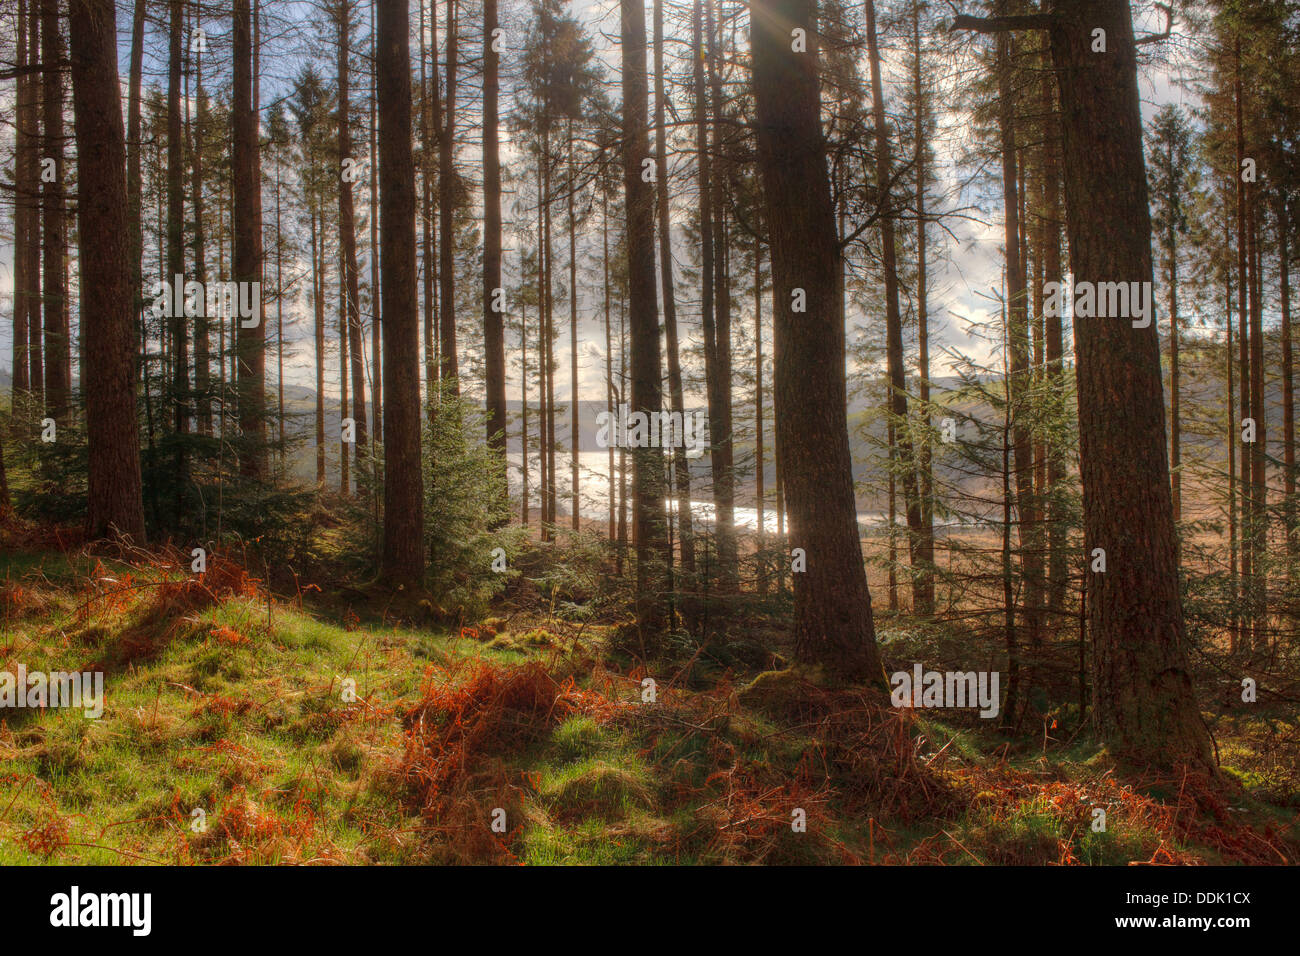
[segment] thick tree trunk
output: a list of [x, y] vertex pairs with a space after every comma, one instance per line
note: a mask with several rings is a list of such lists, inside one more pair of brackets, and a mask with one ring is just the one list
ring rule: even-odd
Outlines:
[[[1193, 692], [1180, 597], [1168, 463], [1158, 338], [1154, 322], [1140, 330], [1121, 317], [1082, 320], [1075, 323], [1081, 464], [1087, 553], [1098, 547], [1106, 552], [1106, 572], [1092, 575], [1090, 628], [1094, 654], [1094, 717], [1115, 753], [1156, 766], [1184, 763], [1212, 771], [1209, 738]], [[1152, 282], [1151, 234], [1131, 14], [1128, 0], [1054, 0], [1051, 45], [1062, 103], [1065, 191], [1072, 271], [1078, 282]], [[1092, 30], [1106, 30], [1107, 53], [1092, 53]]]
[[88, 528], [91, 536], [128, 535], [139, 545], [145, 537], [135, 389], [135, 337], [127, 207], [125, 141], [120, 104], [115, 10], [111, 0], [70, 0], [70, 32], [75, 131], [79, 160], [78, 201], [81, 246], [82, 316], [86, 348], [95, 360], [86, 364], [84, 383], [89, 451], [88, 494]]
[[[845, 339], [835, 292], [840, 258], [821, 129], [815, 0], [754, 0], [751, 33], [758, 154], [771, 247], [775, 310], [775, 392], [778, 460], [791, 522], [791, 543], [805, 554], [807, 569], [794, 574], [796, 654], [801, 660], [826, 666], [835, 677], [883, 682], [857, 523], [847, 425], [845, 380], [842, 374]], [[804, 30], [808, 52], [792, 51], [791, 28]], [[807, 311], [794, 311], [800, 292]]]
[[[627, 226], [627, 253], [631, 347], [631, 413], [658, 414], [662, 409], [662, 393], [658, 320], [655, 284], [654, 197], [651, 185], [642, 178], [642, 161], [651, 156], [648, 134], [647, 44], [644, 0], [620, 0], [623, 112], [622, 152]], [[633, 534], [635, 538], [637, 589], [637, 622], [641, 629], [643, 646], [648, 648], [666, 622], [665, 603], [669, 560], [664, 507], [664, 462], [658, 447], [639, 447], [633, 450], [634, 486]]]
[[419, 335], [415, 259], [415, 173], [410, 130], [412, 105], [409, 65], [409, 0], [390, 0], [380, 4], [377, 19], [379, 154], [383, 314], [385, 318], [383, 360], [385, 367], [385, 454], [383, 567], [386, 577], [398, 584], [419, 585], [424, 570], [423, 487], [419, 374]]

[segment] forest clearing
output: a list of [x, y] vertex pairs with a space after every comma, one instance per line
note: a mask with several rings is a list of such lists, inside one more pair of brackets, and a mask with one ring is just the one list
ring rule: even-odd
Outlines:
[[[1300, 6], [1277, 0], [15, 0], [0, 10], [0, 865], [50, 929], [127, 927], [112, 894], [129, 888], [136, 936], [231, 888], [217, 867], [248, 865], [247, 906], [271, 906], [269, 867], [320, 867], [284, 883], [306, 900], [403, 909], [408, 887], [311, 888], [326, 868], [495, 865], [995, 867], [963, 900], [1017, 899], [1045, 919], [1076, 903], [1112, 930], [1172, 899], [1172, 928], [1251, 927], [1261, 881], [1300, 863], [1300, 541], [1292, 291], [1300, 197]], [[1098, 881], [1084, 903], [1060, 890], [1081, 872]], [[899, 878], [892, 892], [925, 919], [925, 900]]]

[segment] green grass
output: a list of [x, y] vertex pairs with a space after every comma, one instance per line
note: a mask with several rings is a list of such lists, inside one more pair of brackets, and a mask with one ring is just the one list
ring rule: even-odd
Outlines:
[[[440, 680], [458, 680], [458, 666], [478, 658], [503, 668], [543, 660], [558, 684], [570, 673], [602, 706], [549, 719], [491, 758], [513, 793], [506, 844], [513, 859], [529, 864], [836, 863], [848, 860], [1010, 864], [1056, 862], [1064, 848], [1081, 863], [1116, 865], [1148, 859], [1162, 840], [1151, 819], [1110, 805], [1106, 832], [1089, 827], [1091, 801], [1107, 799], [1104, 755], [1084, 740], [1045, 756], [1027, 747], [1009, 757], [995, 728], [918, 715], [908, 730], [931, 782], [949, 798], [926, 815], [900, 813], [887, 765], [843, 765], [854, 753], [837, 749], [800, 710], [800, 682], [785, 671], [751, 675], [736, 693], [661, 681], [660, 703], [647, 707], [604, 643], [612, 628], [587, 627], [579, 644], [576, 627], [536, 620], [478, 639], [438, 629], [403, 627], [347, 616], [335, 594], [312, 610], [240, 596], [197, 611], [149, 612], [161, 574], [104, 562], [98, 576], [140, 584], [129, 605], [108, 613], [88, 603], [95, 562], [51, 554], [0, 555], [0, 668], [53, 671], [105, 666], [106, 705], [98, 721], [69, 710], [0, 711], [0, 864], [273, 863], [324, 862], [414, 864], [445, 859], [442, 842], [457, 839], [423, 817], [399, 771], [407, 750], [403, 717], [420, 698], [427, 668], [452, 667]], [[1240, 761], [1242, 820], [1294, 828], [1294, 780], [1282, 769], [1251, 765], [1249, 749], [1221, 735], [1225, 753]], [[1213, 847], [1172, 843], [1178, 854], [1225, 863]], [[488, 803], [469, 813], [470, 825], [488, 827]], [[791, 812], [807, 811], [807, 832], [791, 830]]]

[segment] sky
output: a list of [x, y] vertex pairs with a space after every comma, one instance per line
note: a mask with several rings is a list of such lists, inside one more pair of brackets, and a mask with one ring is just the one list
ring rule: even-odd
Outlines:
[[[968, 216], [950, 218], [946, 224], [953, 234], [944, 241], [943, 257], [931, 263], [932, 372], [936, 378], [951, 373], [952, 355], [959, 351], [980, 362], [995, 363], [990, 344], [967, 334], [967, 319], [986, 320], [997, 305], [992, 297], [1001, 284], [1002, 232], [1000, 192], [994, 189], [951, 196], [953, 182], [970, 171], [955, 167], [968, 122], [962, 115], [944, 115], [936, 143], [938, 183], [931, 194], [946, 197], [947, 206], [975, 207]], [[605, 394], [603, 308], [597, 287], [580, 296], [579, 349], [581, 399], [603, 402]], [[1194, 106], [1194, 98], [1179, 82], [1196, 39], [1180, 33], [1176, 23], [1174, 43], [1161, 44], [1170, 61], [1158, 67], [1144, 66], [1139, 77], [1145, 118], [1167, 101]], [[269, 29], [264, 39], [262, 95], [264, 108], [289, 89], [304, 46], [318, 28], [308, 21], [279, 36]], [[310, 310], [305, 293], [285, 302], [287, 384], [314, 387], [315, 362]], [[0, 211], [0, 367], [9, 372], [12, 358], [12, 207], [7, 203]], [[575, 3], [574, 11], [583, 14], [612, 81], [617, 81], [618, 49], [612, 38], [618, 27], [618, 7], [612, 0]], [[557, 401], [568, 401], [568, 307], [556, 309], [562, 323], [554, 354], [563, 372], [556, 377]], [[147, 41], [146, 81], [165, 83], [165, 36], [154, 30]], [[679, 281], [685, 253], [679, 227], [692, 198], [673, 189]], [[129, 4], [119, 4], [119, 61], [123, 76], [129, 61]], [[204, 23], [213, 57], [229, 49], [228, 22]], [[513, 2], [506, 7], [505, 68], [509, 70], [511, 38], [525, 7]], [[1136, 4], [1135, 29], [1139, 34], [1159, 31], [1160, 21], [1148, 5]], [[895, 79], [904, 64], [899, 52], [882, 37], [886, 81]], [[687, 299], [681, 304], [684, 335], [689, 345], [699, 317], [691, 312], [695, 291], [686, 289]], [[733, 323], [746, 329], [752, 328], [751, 298], [745, 295], [734, 303]], [[6, 157], [5, 178], [11, 177], [12, 125], [7, 122], [0, 131], [0, 156]], [[507, 280], [518, 270], [517, 239], [507, 231], [505, 257]], [[458, 163], [476, 180], [477, 153], [468, 135]], [[0, 115], [12, 117], [14, 83], [0, 85]], [[670, 159], [675, 184], [692, 175], [688, 156]], [[269, 241], [273, 228], [272, 193], [263, 188], [264, 229]], [[326, 394], [337, 393], [337, 355], [327, 357]], [[885, 93], [887, 110], [901, 109], [901, 87], [887, 81]], [[556, 238], [556, 271], [567, 277], [567, 247]], [[503, 162], [509, 169], [514, 149], [503, 127]], [[357, 190], [358, 215], [367, 215], [368, 190]], [[510, 367], [509, 398], [518, 398], [517, 369]], [[850, 342], [865, 318], [850, 311]], [[597, 236], [590, 238], [580, 260], [599, 250]], [[267, 307], [268, 334], [273, 336], [274, 308]], [[319, 19], [306, 4], [294, 3], [312, 20]], [[354, 96], [364, 95], [364, 84], [354, 79]], [[0, 56], [9, 57], [12, 43], [11, 33]], [[516, 348], [518, 337], [507, 335], [507, 349]], [[668, 28], [671, 49], [674, 26], [670, 13]], [[362, 277], [369, 276], [363, 248]], [[502, 201], [508, 217], [512, 196]], [[358, 36], [368, 36], [368, 25], [363, 23]], [[503, 91], [502, 114], [509, 104]], [[477, 36], [464, 41], [477, 47]], [[322, 69], [331, 70], [327, 56]]]

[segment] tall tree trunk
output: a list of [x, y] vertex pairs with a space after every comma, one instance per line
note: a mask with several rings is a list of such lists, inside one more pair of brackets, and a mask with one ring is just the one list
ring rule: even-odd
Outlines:
[[456, 122], [456, 92], [458, 61], [458, 0], [447, 0], [448, 13], [445, 75], [446, 79], [445, 124], [439, 131], [439, 201], [440, 223], [439, 231], [440, 333], [440, 373], [444, 383], [455, 397], [459, 395], [455, 290], [455, 230], [454, 219], [457, 179], [454, 167], [454, 153]]
[[[206, 272], [203, 186], [204, 182], [203, 150], [206, 145], [202, 135], [207, 119], [207, 104], [202, 82], [202, 46], [193, 49], [196, 84], [194, 124], [190, 126], [189, 147], [191, 158], [191, 194], [194, 222], [194, 276], [196, 281], [206, 286], [207, 280]], [[212, 415], [208, 316], [205, 302], [199, 302], [195, 318], [194, 335], [194, 390], [197, 400], [196, 415], [199, 434], [210, 436], [212, 432]], [[187, 90], [187, 105], [190, 98]]]
[[[1179, 345], [1178, 290], [1177, 233], [1172, 215], [1166, 233], [1166, 245], [1168, 253], [1166, 267], [1170, 327], [1169, 340], [1170, 398], [1170, 456], [1172, 505], [1174, 523], [1180, 522], [1182, 515], [1181, 446], [1181, 378]], [[1179, 197], [1169, 197], [1176, 202]]]
[[383, 567], [386, 577], [397, 583], [418, 585], [424, 570], [423, 485], [420, 426], [419, 345], [415, 258], [415, 172], [411, 139], [411, 92], [408, 0], [390, 0], [380, 4], [377, 18], [379, 154], [383, 314], [385, 318], [383, 361], [385, 368], [385, 454]]
[[67, 294], [67, 245], [64, 185], [63, 45], [60, 28], [59, 0], [41, 0], [41, 41], [44, 84], [43, 88], [44, 160], [53, 159], [54, 176], [43, 181], [43, 234], [44, 379], [46, 412], [61, 424], [68, 419], [71, 386], [70, 341]]
[[[422, 255], [423, 273], [423, 328], [425, 363], [425, 394], [430, 421], [439, 400], [437, 353], [435, 342], [435, 278], [438, 272], [434, 242], [433, 174], [433, 137], [442, 135], [435, 132], [441, 122], [441, 102], [436, 68], [437, 34], [437, 0], [431, 0], [432, 57], [427, 56], [424, 33], [425, 15], [424, 0], [420, 0], [418, 11], [420, 25], [418, 47], [420, 78], [421, 114], [420, 118]], [[431, 70], [433, 74], [431, 85], [428, 74]]]
[[1252, 485], [1252, 551], [1251, 636], [1252, 646], [1256, 653], [1264, 653], [1268, 648], [1267, 623], [1267, 560], [1268, 522], [1266, 474], [1267, 418], [1264, 395], [1265, 368], [1263, 350], [1262, 305], [1262, 257], [1259, 218], [1261, 205], [1256, 187], [1251, 186], [1249, 203], [1250, 219], [1251, 293], [1249, 316], [1250, 325], [1251, 407], [1256, 426], [1255, 440], [1250, 449]]
[[[642, 178], [642, 161], [650, 156], [648, 125], [647, 38], [643, 0], [620, 0], [623, 111], [622, 150], [627, 228], [626, 234], [631, 344], [631, 413], [658, 414], [662, 408], [662, 384], [655, 278], [654, 197], [651, 185]], [[637, 588], [636, 612], [644, 649], [649, 649], [665, 622], [666, 576], [669, 562], [664, 505], [664, 463], [658, 447], [639, 447], [633, 450], [634, 488], [633, 534], [635, 539]]]
[[[1063, 279], [1061, 248], [1062, 223], [1060, 173], [1060, 126], [1054, 79], [1049, 69], [1043, 69], [1039, 86], [1040, 109], [1044, 119], [1044, 209], [1043, 232], [1044, 256], [1043, 281], [1061, 283]], [[1047, 505], [1049, 566], [1048, 607], [1059, 615], [1064, 609], [1069, 574], [1067, 560], [1067, 531], [1060, 490], [1067, 477], [1065, 456], [1061, 441], [1055, 439], [1049, 444], [1047, 478], [1049, 493]], [[1044, 317], [1046, 373], [1053, 395], [1064, 395], [1064, 340], [1062, 316], [1057, 308]]]
[[132, 268], [129, 258], [130, 234], [127, 211], [125, 142], [120, 101], [115, 10], [111, 0], [70, 0], [70, 33], [75, 133], [79, 155], [78, 200], [81, 247], [82, 317], [87, 349], [95, 360], [86, 364], [85, 387], [89, 460], [88, 483], [88, 528], [91, 535], [127, 534], [139, 545], [145, 537], [138, 431], [135, 404], [135, 332], [133, 319]]
[[326, 452], [324, 414], [324, 388], [325, 336], [324, 293], [325, 281], [323, 263], [323, 236], [318, 236], [317, 215], [314, 200], [308, 199], [311, 225], [311, 245], [314, 321], [314, 341], [316, 384], [315, 430], [316, 434], [316, 486], [323, 491], [326, 481]]
[[917, 547], [922, 537], [922, 520], [913, 446], [908, 419], [908, 402], [905, 380], [895, 233], [895, 217], [890, 196], [892, 169], [891, 149], [885, 115], [874, 0], [866, 0], [868, 52], [870, 61], [874, 120], [876, 127], [877, 179], [881, 197], [882, 262], [885, 276], [887, 361], [891, 391], [890, 409], [896, 423], [896, 437], [909, 534], [909, 552], [913, 573], [912, 591], [914, 613], [927, 616], [933, 612], [933, 578], [930, 568], [923, 566]]
[[[664, 24], [663, 0], [653, 0], [656, 155], [656, 200], [659, 225], [659, 256], [671, 411], [685, 419], [684, 392], [680, 358], [671, 234], [671, 215], [668, 188], [667, 134], [663, 28]], [[690, 477], [685, 448], [680, 444], [674, 451], [674, 471], [681, 558], [681, 565], [689, 575], [695, 572], [695, 550], [690, 508]], [[608, 338], [608, 288], [606, 294], [606, 329]], [[611, 537], [613, 522], [613, 512], [611, 499]], [[613, 485], [611, 450], [611, 493]]]
[[929, 359], [927, 231], [926, 196], [930, 175], [927, 166], [927, 115], [926, 92], [923, 85], [923, 50], [920, 26], [920, 0], [912, 0], [913, 88], [915, 119], [914, 165], [916, 178], [917, 246], [916, 308], [917, 316], [919, 398], [922, 437], [918, 457], [920, 493], [920, 530], [916, 551], [924, 590], [933, 602], [934, 525], [934, 504], [930, 420], [930, 363]]
[[377, 70], [375, 16], [375, 0], [371, 0], [370, 8], [371, 26], [371, 84], [369, 102], [369, 166], [368, 170], [369, 190], [370, 273], [371, 277], [370, 297], [372, 313], [371, 332], [372, 404], [373, 410], [372, 451], [377, 452], [377, 444], [383, 441], [383, 368], [381, 352], [381, 307], [378, 224], [377, 159], [377, 131], [376, 100]]
[[1283, 191], [1277, 199], [1278, 265], [1280, 295], [1281, 325], [1284, 481], [1284, 525], [1287, 560], [1286, 564], [1288, 591], [1294, 586], [1297, 557], [1300, 553], [1300, 544], [1296, 531], [1296, 463], [1293, 348], [1289, 270], [1290, 240], [1290, 220], [1287, 196]]
[[[1186, 655], [1186, 634], [1180, 601], [1158, 338], [1154, 323], [1135, 329], [1128, 318], [1098, 318], [1075, 323], [1081, 473], [1084, 496], [1085, 550], [1104, 549], [1106, 571], [1092, 574], [1089, 583], [1095, 722], [1116, 756], [1141, 764], [1164, 766], [1183, 764], [1214, 774], [1208, 733], [1198, 709]], [[1128, 0], [1052, 0], [1048, 29], [1061, 99], [1065, 193], [1072, 270], [1077, 282], [1152, 282], [1151, 233], [1131, 13]], [[998, 30], [997, 22], [962, 17], [955, 25]], [[1105, 30], [1107, 52], [1092, 52], [1095, 29]]]
[[[1238, 319], [1240, 373], [1240, 428], [1245, 428], [1245, 420], [1251, 417], [1252, 377], [1249, 349], [1249, 330], [1253, 285], [1248, 276], [1248, 209], [1247, 188], [1242, 178], [1242, 166], [1246, 155], [1243, 110], [1241, 42], [1238, 36], [1235, 46], [1234, 100], [1235, 114], [1236, 150], [1235, 198], [1236, 202], [1236, 242], [1239, 298]], [[1253, 454], [1243, 442], [1241, 466], [1241, 594], [1248, 629], [1251, 616], [1249, 605], [1254, 593], [1254, 516], [1253, 493]], [[1250, 644], [1248, 631], [1240, 633], [1246, 645]], [[1242, 440], [1240, 433], [1234, 441]]]
[[30, 392], [29, 357], [29, 314], [33, 300], [32, 284], [38, 277], [29, 271], [30, 247], [37, 242], [32, 223], [33, 197], [36, 190], [37, 151], [32, 127], [33, 119], [32, 90], [36, 83], [28, 72], [28, 0], [18, 0], [16, 62], [18, 73], [16, 78], [14, 184], [13, 323], [11, 408], [17, 413]]
[[1025, 421], [1029, 414], [1027, 399], [1030, 389], [1028, 300], [1023, 252], [1018, 162], [1010, 39], [1006, 34], [999, 34], [997, 60], [1004, 206], [1008, 317], [1007, 328], [1015, 479], [1021, 566], [1024, 574], [1024, 618], [1028, 628], [1029, 645], [1033, 653], [1030, 674], [1032, 683], [1040, 655], [1042, 586], [1041, 546], [1038, 540], [1033, 488], [1033, 456], [1030, 431]]
[[[185, 13], [183, 0], [169, 0], [169, 50], [167, 104], [167, 160], [166, 183], [167, 221], [167, 283], [183, 283], [186, 263], [184, 243], [184, 186], [183, 133], [181, 109], [183, 64], [185, 53]], [[188, 434], [189, 427], [188, 395], [189, 391], [186, 317], [183, 310], [174, 309], [170, 319], [170, 334], [172, 345], [172, 363], [171, 400], [174, 432], [181, 435]], [[176, 443], [176, 467], [179, 477], [186, 473], [186, 460], [183, 443]], [[186, 482], [183, 476], [177, 483], [177, 495]]]
[[246, 289], [258, 288], [258, 293], [252, 300], [255, 315], [235, 321], [239, 413], [241, 473], [250, 478], [261, 479], [267, 475], [266, 413], [265, 408], [265, 333], [260, 292], [263, 266], [261, 188], [258, 130], [259, 103], [254, 102], [249, 0], [234, 0], [233, 15], [234, 78], [232, 107], [233, 117], [234, 243], [233, 267], [235, 282], [248, 283]]
[[[883, 682], [856, 515], [848, 437], [845, 380], [842, 375], [845, 335], [836, 296], [840, 255], [821, 130], [816, 11], [816, 0], [755, 0], [752, 6], [751, 37], [759, 167], [771, 240], [771, 262], [776, 310], [774, 319], [776, 448], [791, 524], [793, 545], [804, 552], [807, 569], [793, 575], [796, 654], [802, 661], [823, 664], [835, 677]], [[791, 28], [803, 30], [807, 52], [792, 51]], [[796, 292], [802, 292], [807, 311], [795, 312]]]
[[1230, 262], [1232, 247], [1230, 232], [1231, 216], [1224, 216], [1224, 254], [1221, 259], [1222, 277], [1225, 293], [1225, 376], [1226, 388], [1225, 405], [1227, 424], [1228, 469], [1228, 503], [1230, 582], [1230, 628], [1229, 635], [1230, 655], [1235, 656], [1239, 648], [1240, 630], [1240, 582], [1238, 568], [1239, 549], [1237, 471], [1236, 451], [1241, 439], [1234, 407], [1234, 379], [1235, 359], [1233, 347], [1233, 283]]
[[[608, 190], [601, 187], [602, 227], [603, 309], [605, 337], [606, 409], [611, 418], [617, 414], [613, 369], [613, 347], [612, 342], [609, 234]], [[615, 447], [617, 443], [610, 440], [608, 444], [607, 464], [608, 484], [608, 531], [611, 542], [615, 542], [617, 533], [616, 522]]]
[[[29, 78], [28, 124], [31, 148], [29, 154], [28, 226], [27, 259], [25, 268], [27, 312], [29, 383], [33, 412], [42, 412], [45, 407], [44, 360], [44, 342], [41, 289], [42, 278], [40, 153], [41, 147], [40, 121], [42, 84], [39, 74]], [[28, 0], [28, 66], [34, 66], [41, 62], [39, 0]]]
[[[339, 225], [341, 288], [345, 303], [347, 350], [350, 356], [352, 402], [351, 415], [355, 423], [355, 441], [353, 451], [359, 472], [367, 439], [367, 414], [365, 396], [365, 368], [356, 247], [353, 183], [349, 177], [340, 176], [339, 191]], [[351, 0], [340, 0], [335, 10], [337, 21], [338, 145], [340, 168], [352, 153], [350, 82]]]
[[576, 532], [580, 523], [580, 482], [579, 459], [580, 450], [578, 386], [578, 286], [575, 203], [577, 184], [574, 156], [573, 119], [569, 116], [566, 126], [567, 182], [567, 220], [569, 243], [570, 359], [570, 393], [569, 410], [570, 414], [571, 488], [571, 529]]
[[[715, 511], [714, 529], [717, 542], [717, 561], [720, 586], [725, 593], [738, 589], [738, 561], [734, 511], [734, 485], [735, 481], [732, 408], [729, 251], [725, 211], [726, 177], [720, 173], [714, 177], [709, 213], [713, 220], [714, 315], [711, 329], [706, 324], [706, 356], [711, 355], [710, 369], [706, 369], [709, 400]], [[722, 155], [723, 102], [718, 34], [721, 25], [715, 24], [714, 0], [705, 0], [706, 65], [712, 101], [715, 160]]]
[[504, 318], [496, 306], [497, 290], [501, 289], [502, 251], [501, 177], [498, 134], [499, 55], [496, 49], [497, 0], [484, 0], [483, 156], [484, 230], [483, 294], [486, 404], [487, 408], [486, 427], [489, 446], [497, 452], [499, 476], [504, 484], [506, 474], [507, 418]]

